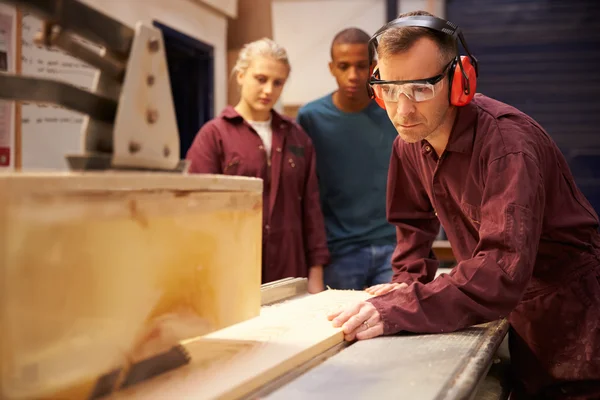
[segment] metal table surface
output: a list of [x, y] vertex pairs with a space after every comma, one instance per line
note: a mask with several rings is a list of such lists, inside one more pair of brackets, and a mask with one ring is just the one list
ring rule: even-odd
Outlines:
[[250, 397], [274, 400], [345, 398], [349, 399], [396, 398], [419, 399], [467, 399], [472, 398], [492, 363], [497, 350], [508, 331], [508, 324], [505, 319], [451, 333], [443, 334], [403, 334], [356, 342], [350, 345], [345, 344], [331, 350], [320, 358], [282, 377], [255, 393]]

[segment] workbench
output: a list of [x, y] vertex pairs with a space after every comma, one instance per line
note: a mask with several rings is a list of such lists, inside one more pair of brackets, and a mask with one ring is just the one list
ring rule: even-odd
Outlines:
[[[476, 326], [457, 332], [442, 334], [403, 334], [352, 343], [343, 343], [257, 391], [246, 398], [251, 399], [291, 400], [296, 399], [331, 399], [335, 398], [354, 399], [374, 399], [401, 398], [425, 400], [430, 399], [472, 399], [483, 382], [490, 367], [494, 361], [496, 352], [508, 332], [508, 324], [505, 319]], [[282, 300], [292, 301], [303, 297], [302, 282], [298, 280], [287, 280], [269, 285], [263, 285], [263, 303], [270, 302], [279, 295]], [[495, 398], [503, 398], [499, 392]]]

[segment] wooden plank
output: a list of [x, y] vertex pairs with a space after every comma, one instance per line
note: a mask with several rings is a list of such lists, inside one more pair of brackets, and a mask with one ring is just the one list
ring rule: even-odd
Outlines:
[[[247, 181], [229, 177], [185, 176], [131, 173], [50, 177], [18, 175], [0, 178], [0, 266], [0, 362], [3, 382], [0, 393], [1, 399], [44, 398], [78, 399], [88, 397], [98, 376], [170, 348], [181, 340], [211, 332], [259, 315], [261, 302], [262, 194], [258, 188], [260, 181]], [[9, 198], [5, 189], [13, 190]]]
[[335, 346], [343, 342], [343, 334], [339, 328], [333, 328], [326, 316], [328, 312], [344, 305], [371, 297], [365, 291], [350, 291], [328, 290], [321, 293], [263, 308], [260, 316], [207, 335], [182, 343], [191, 356], [191, 364], [113, 395], [110, 399], [174, 399], [191, 398], [214, 399], [237, 399], [242, 397]]

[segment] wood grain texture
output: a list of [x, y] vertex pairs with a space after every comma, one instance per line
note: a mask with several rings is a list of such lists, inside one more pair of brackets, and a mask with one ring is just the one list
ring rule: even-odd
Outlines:
[[0, 177], [0, 294], [0, 358], [3, 381], [1, 399], [14, 399], [38, 397], [69, 399], [86, 398], [95, 378], [113, 369], [164, 350], [184, 339], [214, 331], [259, 315], [261, 302], [262, 196], [257, 180], [242, 180], [221, 176], [179, 176], [164, 174], [106, 174], [87, 175], [18, 175]]
[[366, 299], [370, 297], [365, 291], [351, 291], [327, 290], [327, 291], [263, 308], [260, 316], [198, 338], [182, 342], [192, 358], [191, 364], [113, 395], [110, 399], [237, 399], [250, 393], [254, 390], [306, 362], [343, 341], [343, 334], [339, 328], [333, 328], [331, 323], [326, 318], [327, 313], [345, 305]]

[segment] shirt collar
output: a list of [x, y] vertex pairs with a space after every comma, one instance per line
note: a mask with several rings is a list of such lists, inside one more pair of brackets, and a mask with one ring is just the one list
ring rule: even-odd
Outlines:
[[472, 152], [474, 143], [477, 120], [477, 107], [472, 101], [468, 104], [458, 108], [457, 115], [452, 129], [450, 135], [446, 149], [448, 151], [470, 154]]
[[[232, 122], [244, 122], [243, 117], [237, 112], [233, 106], [228, 105], [221, 114], [222, 118]], [[282, 128], [292, 123], [287, 119], [282, 116], [274, 110], [271, 110], [272, 126]]]

